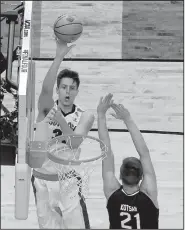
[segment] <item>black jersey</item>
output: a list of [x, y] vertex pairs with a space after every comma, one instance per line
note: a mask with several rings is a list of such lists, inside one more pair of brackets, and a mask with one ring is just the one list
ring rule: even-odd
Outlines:
[[109, 215], [110, 229], [158, 229], [158, 227], [159, 209], [155, 207], [155, 206], [149, 197], [144, 193], [140, 191], [138, 191], [133, 194], [129, 194], [129, 195], [124, 191], [122, 186], [121, 185], [120, 189], [116, 190], [110, 197], [108, 200], [107, 207], [108, 213]]

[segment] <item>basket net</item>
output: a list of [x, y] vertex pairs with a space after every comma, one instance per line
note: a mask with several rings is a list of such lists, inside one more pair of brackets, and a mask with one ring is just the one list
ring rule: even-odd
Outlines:
[[70, 200], [74, 198], [78, 195], [78, 197], [84, 198], [88, 195], [89, 189], [89, 182], [90, 176], [94, 170], [96, 166], [100, 164], [102, 159], [106, 157], [107, 148], [103, 142], [96, 138], [89, 136], [84, 136], [73, 135], [69, 136], [60, 136], [53, 139], [48, 143], [48, 149], [47, 147], [48, 157], [50, 161], [57, 172], [60, 186], [60, 192], [63, 197], [70, 196]]

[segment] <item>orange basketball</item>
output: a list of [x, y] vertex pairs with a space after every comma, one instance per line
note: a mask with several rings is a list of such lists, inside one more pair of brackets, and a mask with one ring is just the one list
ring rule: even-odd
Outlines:
[[54, 32], [57, 38], [66, 42], [69, 43], [76, 41], [81, 35], [83, 30], [83, 26], [79, 19], [75, 16], [65, 15], [60, 15], [56, 20], [54, 24]]

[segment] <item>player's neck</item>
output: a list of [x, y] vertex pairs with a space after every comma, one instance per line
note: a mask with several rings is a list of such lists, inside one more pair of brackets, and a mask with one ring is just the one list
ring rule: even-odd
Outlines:
[[58, 103], [58, 107], [66, 114], [71, 112], [73, 108], [73, 104], [71, 105], [64, 105], [59, 102]]
[[123, 190], [128, 194], [132, 194], [138, 191], [139, 191], [139, 185], [135, 185], [133, 186], [127, 185], [123, 183]]

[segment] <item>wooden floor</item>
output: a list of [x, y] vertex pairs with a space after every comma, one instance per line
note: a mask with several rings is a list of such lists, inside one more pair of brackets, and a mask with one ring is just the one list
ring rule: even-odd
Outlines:
[[[160, 209], [159, 226], [161, 228], [179, 229], [183, 227], [183, 145], [182, 147], [183, 140], [182, 136], [147, 134], [146, 134], [145, 133], [144, 137], [149, 147], [153, 163], [156, 171], [159, 194], [159, 205]], [[31, 188], [30, 207], [29, 216], [27, 220], [23, 221], [14, 220], [14, 167], [8, 167], [4, 166], [1, 170], [1, 224], [2, 228], [25, 228], [26, 225], [29, 228], [38, 228], [37, 219], [35, 209], [33, 193]], [[104, 197], [102, 189], [101, 166], [101, 162], [98, 163], [91, 177], [90, 184], [90, 192], [87, 201], [87, 206], [92, 228], [108, 228], [108, 218], [106, 208], [106, 201]], [[113, 149], [115, 155], [116, 173], [118, 177], [119, 171], [120, 163], [125, 156], [138, 156], [134, 148], [130, 137], [128, 133], [110, 133]], [[90, 135], [97, 136], [97, 133], [91, 131]]]
[[[96, 107], [100, 97], [109, 92], [114, 94], [115, 101], [122, 103], [128, 108], [140, 129], [183, 132], [183, 63], [159, 62], [71, 62], [64, 61], [60, 69], [67, 67], [79, 72], [81, 81], [80, 90], [76, 102], [85, 108], [91, 110], [96, 116]], [[152, 46], [153, 51], [142, 48], [140, 39], [135, 40], [137, 36], [134, 29], [135, 21], [138, 21], [136, 6], [130, 5], [129, 1], [123, 3], [128, 12], [128, 19], [125, 15], [125, 24], [127, 19], [130, 24], [130, 32], [127, 33], [133, 36], [131, 41], [124, 35], [125, 50], [122, 50], [123, 46], [121, 35], [122, 31], [121, 23], [122, 19], [122, 1], [105, 3], [83, 2], [69, 4], [63, 1], [59, 2], [42, 2], [41, 42], [38, 46], [38, 36], [34, 39], [35, 49], [39, 49], [40, 57], [53, 57], [55, 52], [55, 45], [52, 35], [52, 21], [61, 14], [60, 3], [64, 13], [76, 10], [76, 14], [82, 18], [86, 24], [83, 36], [77, 42], [77, 46], [69, 55], [70, 57], [121, 58], [123, 54], [125, 58], [138, 57], [139, 52], [145, 59], [156, 55], [160, 58], [170, 57], [176, 59], [182, 58], [181, 52], [181, 24], [177, 22], [181, 17], [181, 1], [177, 1], [177, 4], [171, 5], [167, 3], [158, 2], [152, 3], [163, 12], [167, 12], [166, 7], [179, 13], [173, 14], [173, 19], [168, 15], [174, 23], [170, 24], [163, 14], [158, 11], [158, 15], [168, 25], [165, 29], [175, 32], [167, 38], [156, 33]], [[155, 134], [143, 134], [149, 148], [156, 172], [159, 192], [159, 205], [160, 209], [159, 228], [183, 229], [183, 136]], [[15, 167], [3, 166], [1, 170], [1, 228], [22, 229], [26, 228], [37, 229], [38, 227], [33, 194], [31, 189], [29, 218], [24, 221], [19, 221], [14, 218], [14, 187]], [[92, 228], [108, 228], [108, 217], [106, 209], [106, 201], [103, 194], [101, 172], [101, 161], [96, 167], [91, 177], [90, 186], [90, 193], [87, 199], [88, 211]], [[118, 176], [121, 159], [127, 156], [137, 156], [130, 137], [128, 133], [111, 132], [110, 134], [114, 155], [115, 153], [116, 175]], [[36, 61], [36, 104], [41, 88], [42, 82], [51, 62]], [[146, 15], [140, 22], [141, 28], [148, 28], [154, 24], [154, 14], [151, 14], [151, 23], [143, 25], [145, 17], [150, 17], [149, 8], [152, 12], [150, 5], [141, 0], [143, 16], [145, 11]], [[108, 128], [125, 128], [124, 124], [116, 121], [108, 113]], [[13, 109], [12, 98], [7, 94], [4, 101], [8, 108]], [[146, 38], [142, 47], [147, 46], [150, 39], [150, 34], [145, 34]], [[162, 45], [168, 38], [172, 43], [171, 48]], [[13, 68], [13, 76], [16, 80], [16, 61]], [[90, 135], [97, 136], [97, 132], [91, 132]], [[158, 24], [159, 32], [163, 29]], [[98, 127], [95, 119], [94, 128]], [[102, 7], [107, 10], [102, 12]], [[96, 14], [99, 19], [94, 19]], [[136, 46], [140, 47], [139, 51]], [[37, 109], [35, 105], [37, 116]]]
[[[172, 131], [182, 131], [183, 125], [183, 114], [182, 101], [183, 85], [182, 64], [177, 63], [87, 63], [82, 67], [82, 63], [74, 63], [64, 62], [61, 67], [69, 66], [73, 69], [79, 71], [81, 78], [80, 92], [77, 98], [78, 103], [96, 114], [96, 107], [100, 96], [108, 92], [113, 92], [116, 101], [123, 103], [129, 109], [140, 129]], [[160, 228], [173, 228], [177, 229], [182, 228], [183, 222], [183, 136], [155, 134], [143, 134], [149, 148], [156, 172], [159, 192], [160, 220]], [[30, 212], [28, 220], [24, 221], [18, 221], [14, 219], [14, 168], [3, 166], [1, 172], [1, 179], [2, 183], [1, 196], [2, 203], [1, 207], [2, 215], [1, 219], [2, 228], [25, 228], [25, 224], [31, 228], [38, 228], [33, 195], [31, 191], [30, 206]], [[108, 218], [106, 208], [106, 202], [104, 198], [102, 190], [101, 165], [98, 164], [91, 178], [89, 198], [87, 200], [88, 208], [91, 224], [93, 228], [108, 228]], [[117, 174], [119, 170], [121, 159], [127, 156], [137, 156], [130, 137], [128, 133], [114, 133], [110, 133], [115, 159]], [[36, 103], [37, 101], [43, 79], [51, 63], [49, 62], [36, 62]], [[108, 114], [108, 126], [111, 128], [125, 128], [124, 124], [116, 121]], [[6, 101], [10, 108], [12, 104], [11, 98], [6, 95]], [[97, 132], [91, 132], [90, 135], [97, 136]], [[97, 127], [96, 120], [94, 126]], [[119, 151], [123, 148], [123, 152]]]

